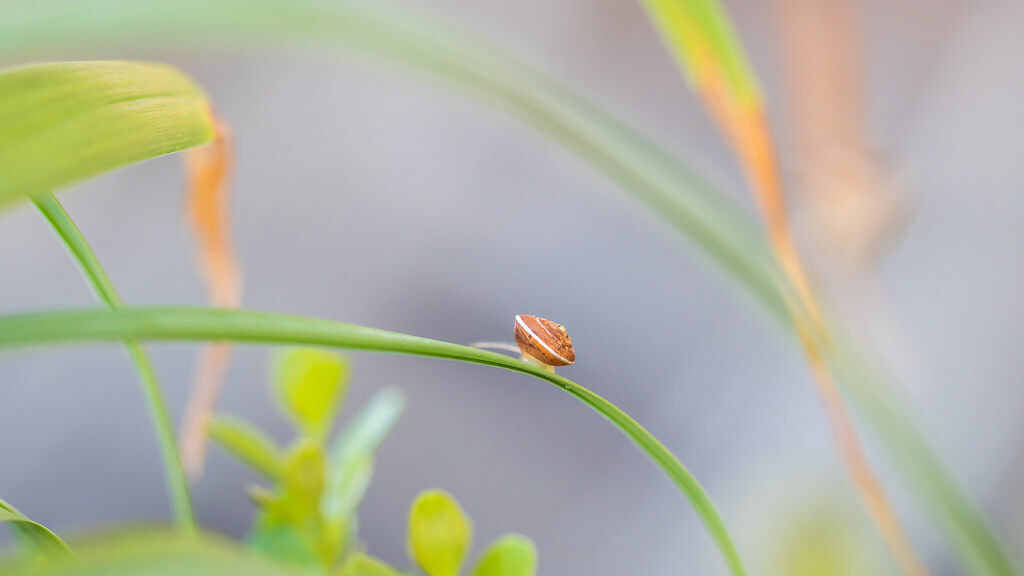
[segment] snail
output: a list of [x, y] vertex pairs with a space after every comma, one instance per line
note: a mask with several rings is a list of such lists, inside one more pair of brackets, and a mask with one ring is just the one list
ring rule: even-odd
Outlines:
[[476, 347], [502, 349], [520, 353], [523, 360], [536, 362], [552, 372], [556, 366], [572, 365], [575, 361], [575, 354], [572, 341], [567, 334], [564, 326], [549, 320], [531, 315], [516, 315], [514, 329], [515, 345], [493, 342], [481, 342], [472, 345]]

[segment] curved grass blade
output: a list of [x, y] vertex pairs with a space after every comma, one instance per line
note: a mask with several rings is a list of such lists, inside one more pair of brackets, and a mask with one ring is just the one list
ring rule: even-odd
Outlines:
[[432, 357], [486, 365], [524, 373], [546, 381], [571, 395], [611, 422], [649, 457], [675, 484], [688, 499], [718, 547], [732, 574], [744, 574], [741, 561], [730, 536], [714, 505], [695, 478], [669, 450], [634, 420], [608, 401], [576, 383], [532, 363], [480, 349], [344, 323], [253, 311], [180, 307], [159, 307], [155, 308], [125, 308], [114, 310], [81, 310], [0, 317], [0, 348], [89, 341], [148, 340], [232, 341], [246, 343], [314, 345]]
[[63, 540], [44, 526], [28, 518], [4, 500], [0, 499], [0, 524], [7, 523], [11, 524], [20, 539], [25, 543], [30, 546], [33, 551], [37, 551], [45, 557], [52, 558], [58, 558], [71, 555], [71, 550]]
[[168, 66], [133, 62], [110, 61], [45, 64], [0, 70], [0, 175], [0, 208], [27, 195], [39, 195], [111, 169], [204, 143], [212, 138], [213, 128], [206, 96], [188, 77]]
[[[542, 131], [619, 184], [679, 232], [687, 236], [778, 322], [788, 329], [793, 329], [785, 301], [789, 292], [753, 220], [655, 144], [558, 83], [483, 42], [463, 34], [419, 12], [357, 0], [334, 4], [317, 0], [151, 0], [39, 0], [35, 2], [1, 2], [0, 54], [16, 56], [63, 46], [158, 43], [187, 47], [202, 43], [327, 40], [341, 47], [391, 59], [478, 95]], [[867, 401], [878, 381], [865, 379], [863, 370], [840, 367], [837, 356], [860, 356], [859, 350], [847, 348], [829, 356], [830, 365], [838, 372], [843, 390], [856, 400], [884, 447], [915, 486], [915, 494], [932, 495], [931, 506], [969, 569], [980, 574], [1002, 575], [1017, 574], [1008, 552], [903, 408], [890, 396]], [[842, 330], [832, 325], [833, 339]]]
[[[140, 379], [147, 406], [160, 449], [164, 472], [175, 520], [184, 530], [194, 531], [196, 527], [188, 487], [176, 446], [174, 432], [163, 391], [149, 356], [137, 342], [127, 340], [125, 347]], [[48, 192], [33, 198], [34, 204], [48, 222], [69, 251], [98, 298], [109, 308], [118, 308], [123, 305], [118, 293], [85, 238], [54, 195]]]
[[280, 448], [264, 433], [250, 424], [239, 419], [222, 415], [214, 415], [207, 426], [207, 433], [211, 439], [227, 451], [269, 479], [276, 480], [280, 479], [282, 461], [284, 457]]

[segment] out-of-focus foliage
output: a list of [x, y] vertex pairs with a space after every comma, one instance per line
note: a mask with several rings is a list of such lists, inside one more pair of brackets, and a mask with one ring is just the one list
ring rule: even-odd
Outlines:
[[38, 195], [114, 168], [204, 143], [212, 138], [213, 126], [206, 95], [187, 76], [168, 66], [134, 62], [107, 61], [42, 64], [0, 71], [0, 187], [0, 207], [30, 195]]
[[537, 566], [537, 553], [536, 548], [531, 540], [522, 536], [514, 534], [509, 534], [498, 539], [484, 552], [472, 576], [529, 576], [535, 574]]
[[[408, 543], [409, 553], [416, 565], [428, 576], [457, 576], [461, 573], [471, 546], [472, 538], [472, 523], [453, 496], [441, 490], [430, 490], [420, 494], [414, 502], [409, 512]], [[534, 576], [537, 568], [537, 552], [532, 540], [517, 534], [506, 534], [492, 543], [478, 560], [472, 576]]]
[[[405, 398], [394, 389], [385, 389], [373, 397], [368, 405], [339, 433], [328, 451], [325, 441], [348, 388], [350, 372], [347, 361], [337, 354], [314, 348], [289, 348], [277, 353], [271, 366], [271, 394], [296, 429], [296, 440], [284, 451], [262, 432], [236, 418], [216, 417], [210, 425], [211, 439], [274, 482], [272, 488], [252, 487], [249, 494], [259, 509], [247, 539], [251, 547], [273, 558], [320, 572], [336, 572], [341, 576], [386, 576], [399, 573], [385, 563], [364, 554], [358, 541], [356, 511], [372, 477], [374, 453], [402, 412]], [[470, 521], [454, 498], [441, 491], [423, 492], [410, 507], [408, 543], [411, 558], [429, 576], [458, 576], [469, 552], [472, 530]], [[528, 538], [509, 534], [495, 542], [483, 556], [474, 574], [481, 576], [532, 576], [536, 568], [536, 549]]]
[[280, 478], [281, 467], [284, 457], [280, 449], [271, 438], [255, 427], [239, 419], [224, 415], [218, 415], [211, 420], [208, 426], [208, 434], [227, 450], [239, 459], [269, 479], [276, 480]]
[[306, 438], [321, 442], [331, 425], [339, 405], [344, 399], [347, 390], [350, 369], [347, 362], [337, 355], [324, 350], [295, 348], [284, 351], [275, 359], [273, 386], [277, 401]]
[[409, 516], [408, 546], [410, 554], [420, 568], [429, 576], [456, 576], [459, 572], [471, 545], [472, 537], [472, 524], [453, 497], [442, 491], [429, 491], [420, 495], [413, 504]]
[[400, 573], [381, 561], [363, 554], [357, 553], [349, 557], [339, 571], [338, 576], [399, 576]]
[[885, 573], [887, 569], [879, 563], [880, 554], [864, 536], [871, 534], [862, 526], [863, 518], [859, 511], [843, 505], [839, 498], [820, 497], [809, 499], [805, 504], [786, 514], [777, 533], [777, 541], [773, 543], [772, 574], [788, 576], [856, 576]]
[[309, 572], [255, 555], [231, 542], [209, 534], [202, 534], [198, 537], [185, 536], [178, 533], [144, 531], [124, 531], [97, 538], [77, 546], [75, 555], [38, 565], [31, 568], [16, 569], [11, 575], [24, 576], [260, 576], [312, 576]]
[[270, 394], [295, 427], [296, 439], [284, 450], [262, 432], [236, 417], [216, 416], [209, 425], [209, 435], [215, 442], [273, 482], [270, 488], [253, 487], [249, 492], [258, 510], [247, 539], [252, 547], [276, 558], [300, 565], [327, 570], [339, 568], [353, 551], [357, 536], [356, 510], [369, 484], [373, 469], [373, 453], [402, 412], [405, 398], [395, 390], [382, 390], [329, 447], [327, 441], [335, 416], [342, 407], [349, 383], [350, 369], [346, 359], [329, 351], [311, 348], [287, 348], [275, 355], [271, 365]]

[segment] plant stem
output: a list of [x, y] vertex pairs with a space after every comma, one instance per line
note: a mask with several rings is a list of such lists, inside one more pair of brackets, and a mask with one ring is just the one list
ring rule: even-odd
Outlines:
[[[125, 340], [124, 345], [139, 376], [146, 402], [159, 445], [169, 494], [176, 524], [185, 532], [195, 533], [196, 526], [187, 483], [177, 451], [173, 426], [170, 419], [163, 392], [149, 356], [139, 344], [132, 340]], [[117, 309], [122, 306], [122, 302], [112, 283], [82, 234], [52, 192], [33, 198], [33, 203], [50, 224], [74, 258], [99, 299], [111, 309]]]
[[135, 307], [109, 310], [77, 310], [0, 317], [0, 347], [20, 347], [68, 342], [132, 340], [223, 341], [270, 344], [302, 344], [433, 357], [487, 365], [524, 373], [544, 380], [564, 390], [610, 421], [656, 463], [686, 496], [715, 542], [733, 575], [744, 575], [742, 564], [728, 531], [710, 499], [695, 478], [668, 449], [634, 420], [611, 403], [576, 383], [531, 363], [481, 349], [331, 321], [252, 311], [187, 307]]

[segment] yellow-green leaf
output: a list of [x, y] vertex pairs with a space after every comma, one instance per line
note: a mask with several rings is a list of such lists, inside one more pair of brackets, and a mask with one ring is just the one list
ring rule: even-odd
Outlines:
[[508, 534], [498, 539], [485, 551], [472, 575], [475, 576], [533, 576], [537, 569], [537, 552], [534, 543], [528, 538], [515, 534]]
[[322, 448], [315, 444], [307, 441], [299, 444], [290, 451], [285, 461], [282, 471], [282, 484], [289, 499], [302, 507], [311, 511], [318, 505], [324, 486], [325, 456]]
[[322, 443], [347, 390], [350, 368], [344, 358], [329, 351], [312, 348], [289, 348], [279, 353], [275, 360], [273, 387], [282, 408], [293, 420], [306, 437]]
[[410, 554], [418, 566], [429, 576], [457, 576], [471, 545], [472, 530], [471, 523], [455, 499], [444, 491], [434, 490], [420, 494], [410, 510], [408, 543]]
[[78, 557], [48, 563], [43, 567], [25, 572], [14, 571], [14, 575], [49, 576], [213, 576], [234, 575], [257, 576], [303, 576], [309, 573], [282, 563], [270, 561], [247, 552], [237, 545], [224, 539], [205, 534], [198, 538], [172, 533], [133, 530], [93, 539], [87, 543], [77, 547]]
[[386, 389], [377, 393], [366, 407], [360, 412], [337, 438], [331, 450], [331, 460], [327, 480], [328, 484], [322, 508], [325, 517], [328, 521], [338, 524], [344, 523], [353, 515], [365, 492], [373, 473], [374, 452], [400, 416], [405, 404], [404, 394], [395, 389]]
[[339, 571], [337, 576], [399, 576], [400, 573], [385, 563], [379, 560], [363, 554], [354, 554], [347, 560]]
[[280, 477], [281, 462], [283, 458], [280, 448], [264, 433], [250, 424], [236, 418], [221, 415], [217, 415], [208, 423], [207, 432], [211, 439], [233, 455], [270, 479], [276, 479]]
[[186, 76], [170, 66], [126, 61], [96, 61], [44, 64], [0, 70], [0, 175], [0, 207], [30, 195], [37, 195], [121, 166], [188, 148], [209, 141], [214, 133], [207, 95]]

